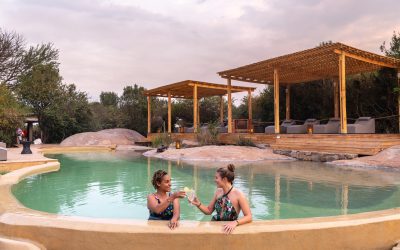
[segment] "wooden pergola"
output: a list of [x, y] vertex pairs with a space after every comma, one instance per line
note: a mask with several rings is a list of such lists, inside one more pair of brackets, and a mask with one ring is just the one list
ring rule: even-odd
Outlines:
[[269, 84], [274, 86], [274, 113], [275, 133], [280, 133], [279, 116], [279, 89], [280, 85], [286, 86], [286, 119], [290, 119], [290, 84], [304, 83], [316, 80], [327, 79], [334, 79], [334, 111], [335, 117], [339, 117], [340, 112], [341, 128], [341, 133], [346, 134], [347, 130], [346, 99], [346, 75], [352, 75], [367, 72], [372, 72], [384, 67], [393, 68], [400, 71], [400, 60], [365, 51], [340, 43], [330, 44], [294, 53], [273, 58], [236, 68], [219, 72], [218, 73], [222, 78], [226, 78], [228, 87], [231, 85], [231, 80], [235, 80], [263, 84]]
[[252, 116], [251, 93], [256, 89], [251, 87], [231, 86], [232, 85], [227, 86], [223, 84], [219, 84], [200, 81], [188, 80], [183, 81], [166, 85], [160, 87], [145, 91], [145, 95], [147, 96], [148, 106], [148, 133], [151, 133], [151, 97], [164, 97], [168, 98], [168, 133], [172, 133], [171, 112], [172, 98], [193, 99], [193, 122], [194, 132], [198, 132], [198, 126], [200, 121], [198, 100], [204, 97], [220, 96], [221, 100], [220, 105], [220, 117], [222, 123], [223, 121], [224, 115], [224, 109], [223, 111], [224, 103], [223, 97], [226, 93], [228, 97], [228, 132], [232, 132], [232, 99], [231, 94], [234, 93], [248, 91], [249, 113], [249, 120], [252, 121]]

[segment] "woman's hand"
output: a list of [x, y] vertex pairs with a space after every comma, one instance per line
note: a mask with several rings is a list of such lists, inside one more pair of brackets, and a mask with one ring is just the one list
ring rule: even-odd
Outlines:
[[231, 234], [236, 227], [238, 226], [238, 222], [236, 221], [232, 221], [226, 224], [224, 224], [223, 229], [224, 233], [227, 234]]
[[192, 201], [188, 200], [189, 202], [190, 203], [198, 207], [201, 203], [197, 197], [194, 197], [194, 199]]
[[184, 198], [186, 195], [187, 194], [183, 191], [176, 191], [178, 192], [174, 192], [171, 196], [173, 199], [180, 198]]
[[179, 220], [177, 218], [173, 218], [169, 221], [168, 226], [171, 230], [172, 230], [178, 227], [179, 225]]

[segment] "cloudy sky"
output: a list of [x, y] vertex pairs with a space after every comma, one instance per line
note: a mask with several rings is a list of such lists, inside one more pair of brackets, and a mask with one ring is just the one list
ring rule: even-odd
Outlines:
[[[30, 45], [52, 42], [60, 52], [60, 71], [66, 83], [75, 83], [79, 89], [88, 93], [92, 100], [97, 100], [101, 91], [114, 91], [121, 94], [124, 86], [135, 84], [150, 88], [187, 79], [226, 83], [215, 72], [316, 46], [322, 41], [337, 41], [369, 51], [379, 53], [380, 44], [391, 39], [394, 30], [400, 31], [400, 0], [218, 0], [40, 0], [0, 0], [0, 28], [22, 34]], [[251, 84], [233, 83], [239, 85], [256, 86]]]

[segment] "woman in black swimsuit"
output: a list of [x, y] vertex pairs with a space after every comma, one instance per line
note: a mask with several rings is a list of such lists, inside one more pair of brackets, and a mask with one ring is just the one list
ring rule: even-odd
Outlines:
[[[241, 191], [233, 187], [234, 173], [235, 168], [233, 164], [230, 164], [226, 167], [217, 169], [215, 176], [215, 182], [217, 186], [217, 189], [213, 198], [208, 206], [202, 204], [197, 197], [193, 200], [192, 204], [196, 205], [204, 214], [211, 215], [215, 209], [216, 213], [212, 218], [213, 221], [231, 221], [223, 225], [223, 232], [230, 234], [238, 225], [249, 223], [252, 221], [252, 214], [247, 199]], [[238, 219], [239, 212], [243, 210], [243, 218]]]
[[157, 191], [147, 196], [147, 206], [150, 213], [149, 220], [170, 220], [168, 225], [172, 230], [178, 226], [178, 222], [180, 215], [180, 207], [179, 200], [176, 198], [181, 198], [185, 197], [185, 192], [181, 191], [177, 192], [171, 194], [171, 179], [167, 172], [163, 170], [157, 170], [153, 175], [152, 184]]

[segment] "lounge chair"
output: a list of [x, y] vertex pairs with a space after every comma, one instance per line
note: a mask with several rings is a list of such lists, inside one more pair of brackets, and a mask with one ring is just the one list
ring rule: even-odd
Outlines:
[[375, 133], [375, 119], [374, 119], [370, 117], [361, 117], [357, 119], [354, 124], [349, 124], [347, 127], [347, 132], [350, 133], [371, 133], [371, 134]]
[[327, 124], [319, 124], [313, 125], [313, 133], [318, 134], [336, 134], [340, 132], [340, 119], [338, 118], [330, 118]]
[[[280, 128], [280, 133], [287, 133], [287, 127], [295, 124], [295, 121], [291, 120], [285, 120], [281, 123]], [[275, 126], [267, 126], [265, 129], [265, 133], [268, 134], [274, 134], [275, 132]]]
[[225, 126], [218, 126], [217, 129], [218, 133], [227, 133], [228, 131], [228, 126], [227, 125]]
[[184, 133], [193, 133], [194, 131], [194, 127], [184, 127]]
[[0, 142], [0, 161], [7, 161], [7, 153], [6, 144], [2, 142]]
[[287, 127], [287, 133], [290, 134], [305, 134], [307, 131], [307, 127], [309, 124], [314, 125], [318, 124], [321, 122], [315, 119], [308, 119], [303, 123], [305, 124], [299, 125], [291, 125]]

